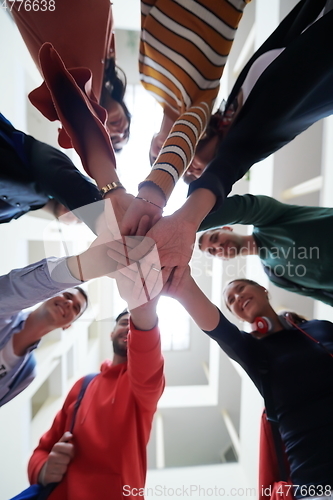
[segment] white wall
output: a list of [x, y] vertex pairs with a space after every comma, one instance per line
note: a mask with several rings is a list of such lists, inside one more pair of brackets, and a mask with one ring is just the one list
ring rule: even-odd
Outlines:
[[256, 486], [251, 486], [245, 478], [243, 468], [238, 464], [224, 464], [222, 465], [217, 465], [197, 467], [186, 467], [175, 469], [169, 469], [149, 471], [147, 477], [147, 481], [145, 491], [147, 500], [157, 500], [161, 498], [166, 499], [169, 497], [176, 498], [191, 498], [191, 500], [197, 500], [208, 499], [217, 500], [222, 498], [226, 500], [239, 499], [243, 498], [248, 500], [257, 498], [257, 490]]
[[1, 111], [4, 115], [14, 122], [17, 127], [25, 131], [26, 123], [26, 92], [32, 90], [32, 85], [38, 86], [42, 80], [23, 42], [18, 34], [18, 31], [7, 10], [3, 6], [0, 9], [0, 37], [1, 49], [0, 53], [1, 75], [0, 81]]

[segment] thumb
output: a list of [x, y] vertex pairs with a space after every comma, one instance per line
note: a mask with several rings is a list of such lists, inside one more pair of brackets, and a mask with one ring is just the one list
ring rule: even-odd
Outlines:
[[66, 431], [63, 435], [58, 442], [67, 442], [71, 441], [71, 440], [73, 437], [72, 433], [71, 433], [68, 431]]

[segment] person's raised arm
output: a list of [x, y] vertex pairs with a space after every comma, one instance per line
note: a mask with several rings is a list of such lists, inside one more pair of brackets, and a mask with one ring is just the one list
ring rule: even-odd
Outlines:
[[170, 287], [168, 293], [180, 302], [198, 326], [202, 330], [218, 343], [221, 348], [233, 359], [237, 361], [244, 367], [242, 359], [239, 355], [239, 346], [243, 346], [241, 349], [243, 353], [242, 357], [248, 358], [249, 354], [247, 347], [250, 337], [244, 336], [237, 327], [227, 319], [217, 307], [208, 298], [201, 290], [190, 275], [188, 267], [176, 289], [173, 287], [170, 294]]
[[[115, 241], [109, 252], [111, 257], [119, 262], [119, 270], [115, 275], [119, 292], [122, 298], [127, 301], [130, 314], [130, 329], [128, 339], [128, 372], [133, 393], [139, 405], [149, 411], [155, 412], [158, 400], [164, 390], [163, 360], [161, 349], [160, 334], [157, 322], [156, 306], [163, 286], [162, 274], [156, 249], [152, 241], [152, 250], [138, 262], [128, 262], [128, 257], [124, 256], [122, 250], [123, 243]], [[139, 237], [125, 237], [129, 245], [131, 240]]]
[[[209, 175], [212, 183], [220, 181], [224, 188], [224, 195], [228, 195], [234, 183], [238, 180], [256, 163], [264, 159], [284, 146], [318, 120], [323, 118], [331, 113], [331, 106], [327, 98], [326, 88], [331, 77], [326, 70], [330, 65], [326, 52], [332, 19], [329, 13], [315, 22], [299, 36], [295, 37], [292, 42], [266, 69], [256, 83], [225, 139], [221, 144], [216, 156], [199, 179], [191, 183], [190, 192], [201, 187]], [[311, 59], [311, 73], [307, 68], [307, 62]], [[288, 67], [288, 71], [281, 70]]]
[[[119, 179], [115, 169], [116, 165], [115, 155], [106, 126], [106, 111], [91, 99], [88, 99], [73, 77], [67, 70], [57, 52], [50, 43], [45, 43], [42, 47], [39, 54], [41, 67], [46, 84], [52, 96], [53, 102], [57, 113], [49, 117], [51, 120], [60, 119], [71, 141], [72, 145], [80, 156], [83, 166], [89, 175], [94, 178], [100, 190], [104, 189], [109, 190], [108, 185], [114, 188], [106, 193], [106, 197], [111, 199], [116, 217], [119, 224], [133, 197], [120, 188], [114, 189], [115, 184], [119, 184]], [[118, 233], [118, 228], [109, 227], [110, 231]], [[91, 71], [87, 70], [88, 77]]]
[[93, 204], [103, 199], [99, 189], [91, 179], [81, 173], [75, 166], [68, 156], [57, 149], [37, 140], [32, 140], [29, 168], [38, 188], [52, 198], [48, 204], [44, 206], [44, 210], [49, 210], [56, 218], [63, 214], [59, 212], [59, 207], [65, 207], [70, 211], [74, 210], [87, 205], [91, 205], [91, 210], [79, 210], [77, 215], [94, 231], [96, 231], [96, 219], [103, 211], [103, 203]]
[[173, 190], [175, 185], [191, 163], [197, 145], [207, 125], [215, 95], [215, 92], [206, 91], [203, 102], [195, 102], [190, 108], [180, 115], [173, 125], [167, 138], [152, 168], [151, 172], [148, 176], [139, 186], [138, 196], [134, 199], [124, 217], [121, 228], [123, 234], [135, 234], [141, 218], [147, 213], [150, 217], [149, 229], [158, 217], [161, 217], [162, 211], [168, 200]]
[[108, 255], [108, 248], [106, 243], [113, 240], [108, 231], [106, 231], [99, 235], [89, 248], [80, 254], [68, 257], [66, 262], [71, 275], [78, 280], [84, 281], [111, 274], [117, 270], [117, 262], [113, 261]]
[[[224, 0], [213, 6], [200, 5], [199, 10], [178, 6], [177, 14], [166, 9], [163, 15], [164, 21], [162, 31], [158, 16], [160, 7], [157, 1], [151, 11], [145, 2], [143, 6], [139, 67], [142, 84], [158, 101], [165, 110], [158, 141], [151, 149], [151, 158], [154, 162], [152, 170], [148, 176], [139, 186], [139, 197], [142, 198], [142, 188], [155, 186], [160, 190], [163, 197], [158, 204], [163, 207], [167, 202], [177, 182], [191, 164], [198, 143], [206, 129], [219, 88], [220, 80], [244, 9], [249, 0], [237, 2], [237, 7]], [[144, 207], [140, 206], [138, 200], [133, 200], [137, 210], [131, 209], [130, 213], [123, 218], [126, 231], [131, 230], [131, 234], [135, 234], [135, 229], [144, 213]], [[157, 144], [159, 152], [154, 149]]]
[[107, 232], [99, 236], [87, 250], [83, 252], [78, 256], [65, 257], [57, 258], [51, 257], [29, 265], [23, 268], [13, 270], [6, 275], [0, 276], [0, 292], [2, 297], [0, 303], [0, 323], [4, 317], [5, 322], [9, 314], [14, 314], [37, 303], [45, 300], [68, 288], [79, 285], [84, 281], [109, 274], [116, 270], [117, 263], [113, 261], [107, 254], [108, 248], [105, 243], [111, 239], [110, 234]]
[[243, 195], [236, 195], [227, 197], [219, 209], [211, 213], [204, 219], [200, 225], [199, 230], [204, 230], [227, 224], [251, 224], [255, 226], [259, 226], [269, 224], [273, 224], [277, 220], [283, 216], [289, 211], [290, 213], [291, 206], [282, 203], [268, 196], [247, 194]]
[[[198, 286], [190, 274], [190, 268], [187, 266], [186, 270], [185, 270], [181, 279], [176, 287], [167, 286], [166, 294], [171, 296], [180, 302], [195, 322], [202, 330], [209, 331], [214, 330], [219, 323], [220, 315], [219, 311], [215, 305], [211, 302]], [[169, 285], [173, 282], [171, 277]]]

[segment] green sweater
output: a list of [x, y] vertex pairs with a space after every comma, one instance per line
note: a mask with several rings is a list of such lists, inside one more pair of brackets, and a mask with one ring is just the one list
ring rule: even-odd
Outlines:
[[[204, 230], [227, 224], [250, 224], [254, 225], [253, 234], [259, 250], [259, 256], [263, 265], [272, 269], [275, 275], [269, 277], [274, 284], [290, 291], [302, 294], [324, 302], [333, 306], [333, 259], [330, 253], [333, 247], [333, 208], [311, 207], [284, 204], [266, 196], [255, 196], [248, 194], [243, 196], [236, 195], [226, 199], [222, 207], [205, 218], [198, 230]], [[331, 297], [324, 293], [332, 293]]]

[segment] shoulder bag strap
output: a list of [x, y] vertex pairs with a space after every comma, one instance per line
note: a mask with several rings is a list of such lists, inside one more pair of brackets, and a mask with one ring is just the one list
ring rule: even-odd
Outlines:
[[91, 373], [93, 374], [89, 374], [84, 377], [80, 391], [75, 404], [73, 412], [72, 419], [69, 431], [72, 433], [74, 428], [77, 412], [78, 410], [85, 393], [86, 389], [91, 381], [97, 374], [98, 373]]

